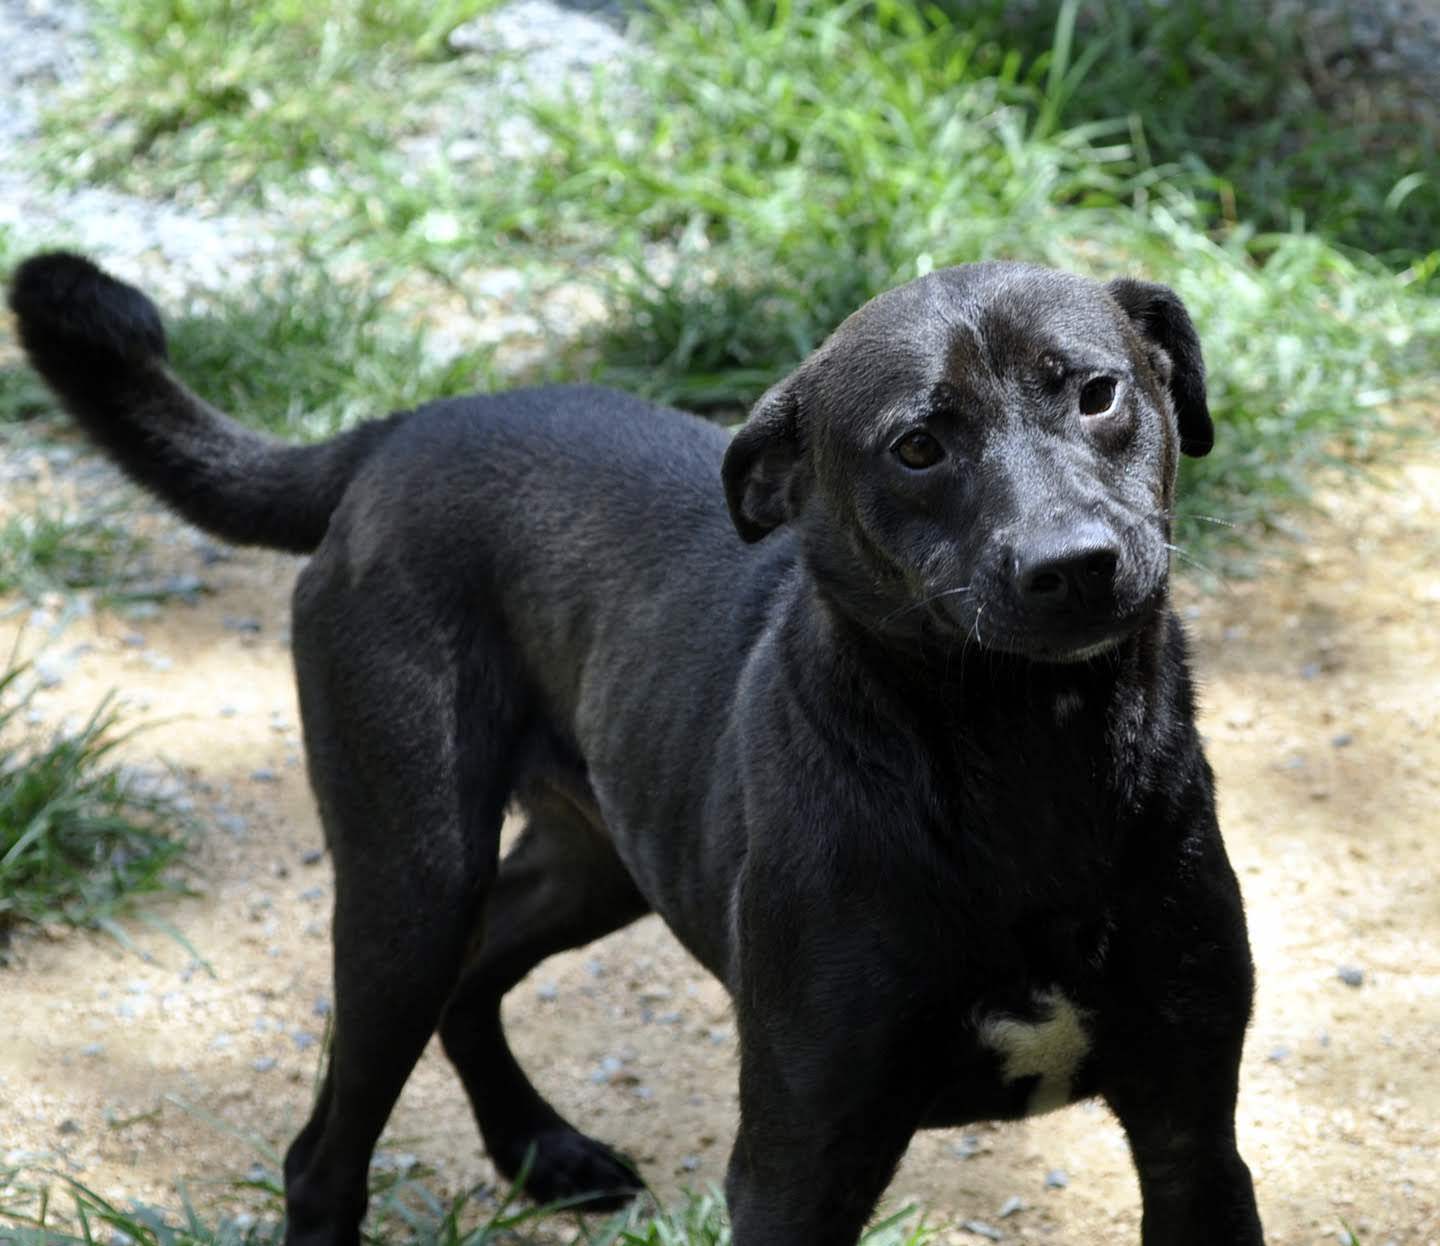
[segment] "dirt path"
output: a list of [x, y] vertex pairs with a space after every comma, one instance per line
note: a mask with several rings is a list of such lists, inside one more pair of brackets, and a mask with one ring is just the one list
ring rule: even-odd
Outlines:
[[[1261, 985], [1245, 1070], [1240, 1130], [1275, 1246], [1334, 1242], [1343, 1217], [1366, 1243], [1440, 1244], [1440, 732], [1440, 453], [1335, 493], [1298, 553], [1254, 580], [1216, 589], [1194, 580], [1181, 591], [1205, 681], [1205, 729], [1219, 778], [1227, 842], [1247, 893]], [[202, 576], [215, 593], [141, 622], [106, 613], [74, 623], [47, 647], [61, 679], [35, 700], [48, 722], [87, 712], [114, 687], [155, 724], [128, 747], [136, 764], [177, 764], [206, 825], [197, 860], [204, 895], [166, 910], [215, 971], [211, 978], [171, 941], [140, 930], [149, 963], [99, 935], [36, 934], [19, 938], [0, 977], [0, 1162], [54, 1165], [106, 1193], [172, 1203], [177, 1178], [201, 1201], [226, 1197], [222, 1183], [263, 1158], [236, 1134], [283, 1146], [309, 1103], [328, 994], [330, 875], [301, 769], [286, 637], [291, 560], [243, 551], [222, 562], [184, 530], [146, 515], [164, 571]], [[583, 952], [555, 958], [516, 991], [506, 1009], [519, 1052], [559, 1105], [579, 1123], [637, 1156], [661, 1195], [720, 1181], [735, 1114], [733, 1025], [723, 996], [652, 918]], [[892, 1201], [917, 1200], [943, 1221], [984, 1220], [1008, 1240], [1095, 1244], [1138, 1240], [1138, 1201], [1122, 1136], [1104, 1109], [1091, 1105], [1016, 1125], [919, 1137], [891, 1191]], [[491, 1177], [455, 1077], [433, 1047], [408, 1088], [382, 1144], [382, 1164], [430, 1166], [436, 1186], [456, 1190]], [[0, 621], [0, 647], [8, 647], [19, 622]], [[1340, 980], [1340, 967], [1361, 971], [1358, 987]], [[999, 1216], [1013, 1195], [1024, 1209]], [[955, 1242], [985, 1240], [956, 1228]]]

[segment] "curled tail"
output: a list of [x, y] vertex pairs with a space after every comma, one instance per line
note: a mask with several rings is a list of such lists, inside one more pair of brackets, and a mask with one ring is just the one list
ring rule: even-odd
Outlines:
[[231, 542], [307, 553], [321, 543], [333, 512], [357, 469], [394, 428], [397, 417], [364, 425], [319, 445], [291, 445], [260, 434], [225, 416], [189, 390], [168, 368], [164, 330], [156, 307], [142, 292], [113, 278], [81, 256], [59, 252], [29, 258], [15, 271], [8, 302], [18, 320], [19, 339], [31, 362], [70, 413], [129, 476], [195, 524]]

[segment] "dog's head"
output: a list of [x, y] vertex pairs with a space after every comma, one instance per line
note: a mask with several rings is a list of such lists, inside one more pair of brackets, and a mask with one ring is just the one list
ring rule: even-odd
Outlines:
[[761, 398], [728, 449], [722, 474], [731, 514], [742, 539], [755, 542], [783, 524], [795, 530], [807, 564], [831, 604], [871, 630], [905, 638], [923, 631], [970, 639], [986, 648], [1049, 661], [1077, 660], [1108, 649], [1141, 627], [1166, 596], [1171, 508], [1179, 454], [1204, 455], [1213, 443], [1199, 342], [1183, 304], [1169, 288], [1125, 278], [1105, 284], [1021, 263], [984, 263], [939, 271], [876, 298], [849, 317], [809, 359]]

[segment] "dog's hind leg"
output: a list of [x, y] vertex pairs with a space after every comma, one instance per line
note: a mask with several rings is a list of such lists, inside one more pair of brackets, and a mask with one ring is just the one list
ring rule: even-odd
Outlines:
[[500, 1007], [503, 995], [541, 961], [556, 952], [588, 943], [641, 917], [649, 908], [612, 849], [602, 829], [562, 797], [546, 794], [526, 801], [527, 824], [520, 840], [503, 861], [476, 950], [440, 1022], [443, 1044], [467, 1088], [486, 1147], [498, 1169], [512, 1181], [523, 1176], [526, 1193], [539, 1202], [586, 1196], [588, 1205], [597, 1210], [623, 1203], [640, 1188], [636, 1173], [607, 1146], [576, 1131], [535, 1089], [511, 1052], [503, 1030]]
[[328, 575], [318, 559], [303, 575], [296, 596], [294, 647], [311, 775], [336, 869], [334, 1027], [328, 1068], [310, 1120], [289, 1149], [285, 1163], [288, 1246], [355, 1246], [367, 1201], [367, 1173], [374, 1145], [458, 978], [467, 943], [496, 872], [500, 824], [509, 789], [519, 714], [499, 669], [474, 670], [473, 656], [482, 651], [473, 639], [437, 622], [416, 593], [352, 592], [348, 575]]

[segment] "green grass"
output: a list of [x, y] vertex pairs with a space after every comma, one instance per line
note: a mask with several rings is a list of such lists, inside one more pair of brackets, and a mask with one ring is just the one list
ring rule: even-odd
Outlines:
[[239, 293], [214, 297], [202, 308], [166, 321], [172, 362], [186, 383], [212, 403], [247, 422], [286, 435], [304, 437], [326, 436], [339, 428], [445, 396], [489, 388], [495, 383], [490, 351], [479, 347], [446, 359], [433, 359], [426, 351], [426, 332], [391, 289], [401, 275], [365, 283], [335, 281], [319, 259], [298, 266]]
[[[1057, 99], [1057, 114], [1068, 125], [1127, 116], [1138, 127], [1150, 161], [1183, 168], [1212, 222], [1247, 222], [1266, 230], [1304, 229], [1404, 270], [1420, 262], [1432, 277], [1440, 267], [1440, 129], [1417, 125], [1403, 98], [1417, 88], [1405, 78], [1367, 86], [1341, 80], [1322, 55], [1346, 41], [1319, 33], [1326, 14], [1300, 12], [1301, 21], [1266, 21], [1251, 0], [1164, 3], [1158, 0], [1088, 0], [1079, 7], [1075, 47], [1085, 69], [1069, 78]], [[1037, 81], [1050, 72], [1053, 32], [1067, 7], [1064, 0], [1041, 0], [1025, 6], [1004, 6], [1007, 39], [1023, 60], [1022, 76]], [[961, 21], [995, 21], [995, 0], [948, 0], [945, 7]]]
[[114, 751], [127, 738], [114, 705], [106, 699], [78, 730], [41, 735], [25, 721], [30, 698], [20, 690], [27, 667], [12, 662], [0, 675], [0, 935], [21, 922], [61, 923], [105, 929], [128, 943], [114, 919], [133, 911], [137, 897], [183, 890], [175, 874], [186, 846], [186, 822], [171, 800], [143, 786], [117, 764]]
[[491, 5], [494, 0], [336, 0], [323, 4], [284, 0], [96, 0], [98, 54], [92, 76], [52, 112], [45, 134], [45, 162], [58, 173], [112, 183], [145, 193], [202, 187], [214, 193], [254, 198], [288, 177], [342, 167], [392, 143], [409, 128], [396, 117], [416, 118], [454, 76], [445, 70], [446, 37], [456, 26]]
[[144, 545], [141, 540], [111, 514], [76, 515], [65, 509], [42, 505], [14, 514], [0, 522], [0, 595], [18, 593], [33, 601], [51, 592], [68, 593], [83, 589], [119, 590]]
[[[19, 1171], [0, 1172], [0, 1224], [6, 1246], [87, 1246], [123, 1234], [132, 1246], [278, 1246], [283, 1239], [281, 1190], [273, 1177], [239, 1183], [238, 1193], [263, 1202], [262, 1218], [211, 1215], [198, 1208], [182, 1189], [178, 1213], [143, 1204], [119, 1207], [72, 1178], [57, 1178], [63, 1196], [55, 1200], [50, 1183]], [[413, 1181], [401, 1180], [373, 1199], [366, 1238], [379, 1246], [389, 1243], [423, 1246], [521, 1246], [534, 1240], [530, 1231], [537, 1221], [562, 1214], [561, 1209], [516, 1206], [509, 1197], [483, 1208], [465, 1197], [444, 1201]], [[730, 1235], [722, 1198], [715, 1192], [691, 1196], [674, 1209], [659, 1212], [644, 1202], [602, 1221], [573, 1218], [573, 1246], [729, 1246]], [[909, 1208], [874, 1225], [863, 1239], [864, 1246], [927, 1246], [936, 1235]]]

